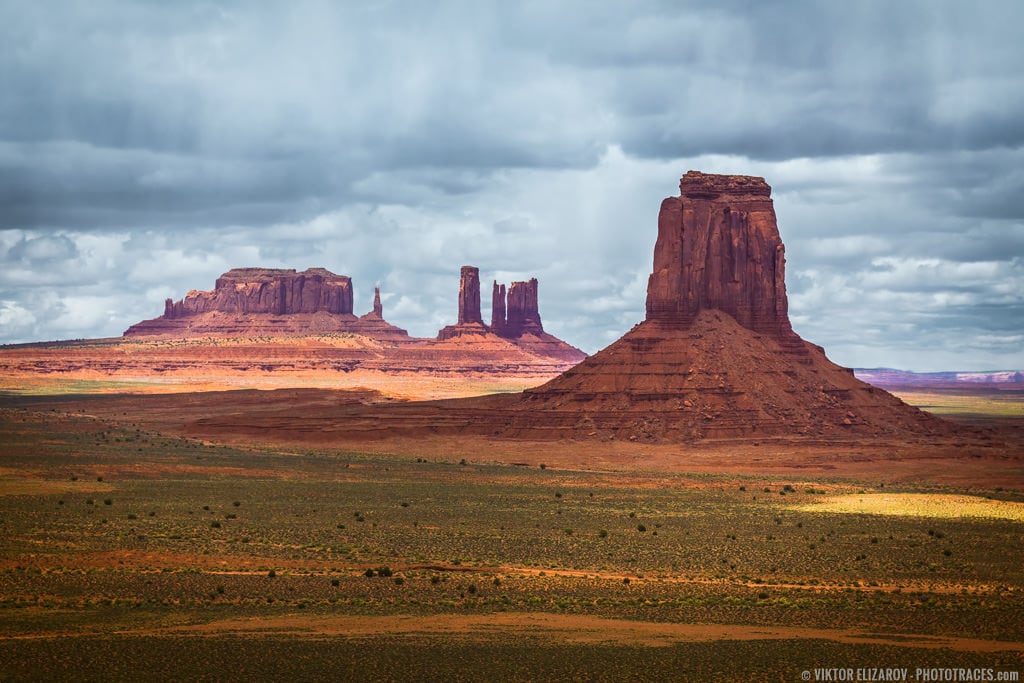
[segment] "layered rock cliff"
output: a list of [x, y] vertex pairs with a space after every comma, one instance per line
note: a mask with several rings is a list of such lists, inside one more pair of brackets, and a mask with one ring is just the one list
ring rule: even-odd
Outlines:
[[701, 311], [715, 309], [727, 313], [746, 329], [783, 339], [792, 337], [785, 286], [785, 257], [768, 184], [762, 178], [730, 175], [713, 175], [690, 170], [680, 181], [680, 196], [663, 200], [658, 219], [658, 234], [654, 255], [654, 269], [649, 279], [646, 320], [687, 328]]
[[239, 268], [230, 270], [217, 279], [213, 291], [191, 291], [184, 299], [177, 302], [168, 299], [165, 304], [164, 318], [173, 319], [214, 311], [229, 313], [263, 313], [277, 315], [324, 312], [340, 315], [352, 315], [353, 307], [352, 283], [350, 277], [337, 275], [323, 268], [312, 268], [300, 273], [292, 269]]
[[538, 282], [535, 277], [527, 281], [513, 281], [509, 287], [506, 298], [505, 286], [495, 283], [494, 300], [492, 304], [492, 330], [500, 336], [515, 339], [527, 333], [539, 335], [544, 333], [538, 307]]
[[291, 336], [339, 333], [360, 334], [384, 341], [401, 342], [408, 340], [407, 331], [384, 322], [378, 289], [373, 311], [358, 319], [353, 314], [353, 289], [350, 277], [335, 274], [323, 268], [311, 268], [301, 272], [291, 269], [239, 268], [228, 271], [218, 278], [212, 291], [191, 291], [180, 301], [166, 300], [164, 316], [135, 324], [125, 331], [124, 336], [227, 336], [250, 335]]

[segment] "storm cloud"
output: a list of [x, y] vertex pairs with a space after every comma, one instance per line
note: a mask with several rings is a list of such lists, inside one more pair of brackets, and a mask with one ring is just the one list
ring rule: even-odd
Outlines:
[[353, 3], [132, 2], [44, 3], [14, 1], [0, 8], [0, 342], [118, 335], [133, 322], [160, 314], [163, 299], [210, 287], [218, 274], [234, 266], [323, 267], [354, 277], [357, 309], [369, 309], [374, 284], [382, 285], [386, 318], [424, 337], [454, 319], [459, 266], [477, 264], [485, 281], [539, 277], [541, 313], [551, 332], [593, 353], [641, 320], [659, 204], [687, 169], [763, 175], [773, 187], [780, 228], [787, 247], [790, 308], [796, 329], [842, 364], [930, 370], [1024, 368], [1024, 46], [1018, 36], [1024, 10], [1020, 2], [697, 2]]

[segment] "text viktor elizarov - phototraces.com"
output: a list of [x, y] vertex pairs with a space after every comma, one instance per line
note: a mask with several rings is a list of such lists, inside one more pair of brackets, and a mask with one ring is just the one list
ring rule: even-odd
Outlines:
[[1018, 681], [1020, 672], [1012, 671], [997, 671], [991, 668], [919, 668], [845, 667], [843, 668], [817, 668], [801, 673], [801, 681], [832, 682], [861, 681], [918, 681], [931, 683], [938, 682]]

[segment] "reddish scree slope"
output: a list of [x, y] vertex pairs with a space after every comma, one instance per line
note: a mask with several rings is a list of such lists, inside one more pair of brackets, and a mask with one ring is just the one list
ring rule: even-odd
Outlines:
[[762, 178], [710, 175], [691, 171], [682, 178], [680, 196], [663, 202], [648, 294], [647, 319], [607, 348], [540, 387], [518, 394], [370, 409], [347, 408], [335, 433], [365, 437], [423, 433], [444, 434], [462, 433], [537, 439], [620, 439], [666, 441], [765, 436], [849, 437], [951, 435], [956, 427], [908, 405], [892, 395], [856, 379], [851, 371], [828, 361], [823, 350], [793, 333], [788, 317], [784, 274], [785, 258], [768, 186]]

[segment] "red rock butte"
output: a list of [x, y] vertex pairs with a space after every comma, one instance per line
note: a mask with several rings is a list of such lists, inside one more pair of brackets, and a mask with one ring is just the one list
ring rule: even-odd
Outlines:
[[0, 352], [0, 374], [7, 382], [126, 379], [155, 387], [196, 383], [215, 388], [241, 386], [319, 386], [337, 381], [337, 386], [375, 386], [399, 396], [471, 395], [498, 386], [504, 391], [544, 382], [582, 360], [586, 354], [540, 329], [533, 283], [532, 310], [523, 314], [538, 325], [524, 325], [514, 334], [496, 335], [480, 319], [479, 270], [469, 265], [462, 269], [458, 317], [454, 335], [418, 339], [385, 320], [380, 288], [375, 288], [372, 309], [358, 317], [353, 314], [353, 280], [318, 267], [299, 272], [292, 269], [237, 268], [220, 275], [212, 291], [190, 291], [181, 301], [166, 300], [162, 316], [133, 325], [118, 339], [33, 344]]
[[[822, 348], [803, 340], [792, 330], [788, 316], [784, 273], [785, 259], [769, 188], [763, 178], [690, 172], [681, 178], [680, 196], [666, 199], [661, 206], [652, 274], [649, 279], [646, 319], [609, 346], [541, 386], [516, 395], [492, 396], [441, 403], [399, 406], [361, 418], [358, 409], [346, 418], [346, 430], [364, 437], [406, 433], [469, 433], [532, 439], [620, 439], [650, 441], [691, 441], [700, 439], [793, 436], [814, 438], [935, 436], [952, 433], [955, 427], [855, 378], [852, 371], [828, 361]], [[493, 307], [500, 320], [500, 304]]]
[[647, 320], [684, 328], [691, 326], [701, 310], [722, 310], [748, 329], [783, 339], [793, 335], [788, 316], [788, 305], [785, 287], [785, 253], [778, 228], [769, 186], [763, 178], [727, 175], [712, 175], [690, 170], [680, 181], [680, 196], [664, 199], [660, 209], [653, 269], [649, 279], [646, 307]]
[[556, 359], [573, 364], [586, 357], [585, 353], [544, 331], [539, 312], [537, 278], [512, 282], [507, 290], [504, 284], [493, 283], [491, 325], [482, 323], [479, 269], [473, 266], [463, 266], [461, 270], [457, 323], [443, 328], [438, 332], [437, 339], [441, 342], [458, 339], [465, 343], [477, 343], [488, 340], [510, 342], [517, 347], [535, 355]]
[[191, 290], [182, 301], [166, 300], [164, 315], [130, 326], [123, 336], [182, 336], [254, 334], [292, 336], [305, 334], [348, 333], [362, 334], [381, 340], [400, 342], [410, 339], [406, 331], [384, 321], [378, 289], [372, 312], [358, 319], [353, 313], [353, 289], [350, 277], [335, 274], [323, 268], [311, 268], [299, 273], [293, 269], [235, 268], [218, 277], [213, 291]]

